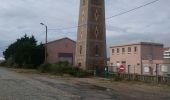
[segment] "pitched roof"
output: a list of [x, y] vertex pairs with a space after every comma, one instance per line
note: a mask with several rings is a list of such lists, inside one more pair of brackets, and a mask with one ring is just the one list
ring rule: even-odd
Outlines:
[[66, 39], [71, 41], [75, 43], [77, 42], [67, 37], [65, 37], [63, 38], [52, 41], [51, 41], [46, 44], [49, 44], [63, 40], [64, 40]]

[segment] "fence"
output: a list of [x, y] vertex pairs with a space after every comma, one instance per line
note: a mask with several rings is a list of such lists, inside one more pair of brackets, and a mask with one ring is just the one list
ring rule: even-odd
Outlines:
[[134, 74], [130, 73], [121, 73], [118, 71], [120, 70], [115, 67], [110, 67], [106, 66], [108, 67], [102, 67], [96, 68], [96, 76], [108, 78], [115, 80], [125, 80], [140, 81], [152, 83], [158, 83], [169, 84], [170, 86], [170, 74], [169, 76], [167, 75], [162, 76], [156, 75], [158, 76], [148, 75], [141, 75], [133, 73]]
[[111, 73], [103, 72], [102, 74], [98, 74], [97, 76], [111, 79], [112, 80], [124, 80], [135, 81], [139, 81], [151, 83], [165, 84], [169, 84], [170, 86], [170, 76], [154, 76], [146, 75], [132, 74], [127, 74], [115, 73]]
[[145, 75], [131, 74], [127, 74], [113, 73], [109, 73], [103, 76], [107, 76], [105, 77], [115, 80], [119, 79], [122, 80], [127, 80], [140, 81], [154, 83], [159, 83], [170, 84], [170, 76], [155, 76]]

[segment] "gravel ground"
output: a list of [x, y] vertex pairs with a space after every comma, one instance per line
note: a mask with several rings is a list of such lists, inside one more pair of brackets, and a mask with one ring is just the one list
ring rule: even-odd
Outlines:
[[29, 77], [24, 76], [24, 75], [13, 72], [8, 70], [9, 69], [1, 68], [0, 66], [0, 100], [77, 100], [75, 99], [79, 100], [80, 97], [78, 96], [73, 95], [58, 89], [51, 86], [47, 84], [45, 84], [39, 81], [33, 79]]
[[22, 70], [14, 70], [3, 68], [0, 67], [0, 100], [117, 100], [115, 96], [106, 89], [106, 88], [94, 85], [87, 83], [82, 82], [74, 83], [71, 78], [67, 79], [68, 78], [54, 77], [50, 77], [49, 75], [45, 75], [35, 74], [35, 72], [31, 73], [30, 71]]
[[19, 70], [13, 70], [4, 68], [0, 68], [0, 100], [170, 100], [170, 87], [165, 85], [160, 85], [146, 84], [138, 82], [112, 82], [109, 80], [104, 79], [100, 78], [78, 78], [66, 77], [62, 77], [47, 75], [42, 75], [35, 72], [37, 71]]

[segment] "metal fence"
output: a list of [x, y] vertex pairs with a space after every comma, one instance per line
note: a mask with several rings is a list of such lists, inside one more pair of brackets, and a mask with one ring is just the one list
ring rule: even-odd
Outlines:
[[108, 77], [107, 75], [105, 75], [107, 79], [108, 78], [115, 80], [119, 79], [121, 80], [125, 80], [140, 81], [154, 83], [161, 83], [170, 84], [170, 76], [156, 76], [144, 75], [132, 74], [128, 74], [114, 73], [108, 73]]

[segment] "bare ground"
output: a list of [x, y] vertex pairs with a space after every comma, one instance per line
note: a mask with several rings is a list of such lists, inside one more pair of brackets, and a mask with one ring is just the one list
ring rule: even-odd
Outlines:
[[[66, 100], [66, 99], [62, 99], [54, 96], [57, 95], [63, 96], [63, 94], [67, 94], [70, 98], [68, 99], [67, 100], [113, 100], [170, 100], [170, 86], [164, 85], [153, 84], [138, 82], [133, 82], [125, 81], [117, 82], [106, 79], [100, 78], [75, 78], [67, 76], [67, 75], [63, 77], [55, 76], [46, 74], [42, 74], [38, 73], [34, 70], [17, 70], [19, 69], [13, 70], [12, 68], [12, 72], [17, 72], [19, 76], [23, 76], [24, 80], [28, 81], [34, 81], [39, 82], [39, 84], [45, 85], [40, 88], [45, 88], [50, 87], [51, 91], [46, 91], [48, 95], [44, 95], [44, 97], [48, 97], [51, 98], [49, 96], [50, 92], [52, 94], [50, 96], [54, 98], [54, 99], [48, 99], [51, 100]], [[33, 84], [32, 83], [33, 87], [39, 87], [38, 84]], [[39, 91], [37, 90], [31, 90], [29, 91], [33, 93]], [[36, 96], [39, 96], [44, 93], [39, 92], [40, 93]], [[44, 99], [36, 99], [39, 100], [46, 100]], [[77, 98], [72, 98], [70, 97], [75, 97]], [[28, 99], [23, 99], [26, 100], [30, 100]], [[21, 82], [22, 84], [22, 79]], [[42, 89], [45, 90], [47, 89]]]

